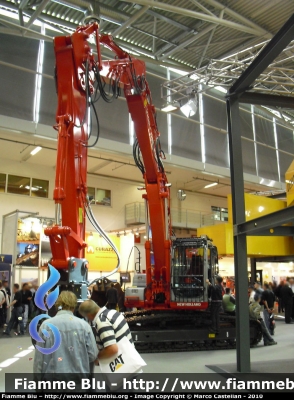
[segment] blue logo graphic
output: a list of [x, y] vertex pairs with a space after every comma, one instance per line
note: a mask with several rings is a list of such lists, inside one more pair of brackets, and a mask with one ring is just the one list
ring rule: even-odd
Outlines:
[[[37, 307], [45, 311], [49, 310], [55, 303], [58, 297], [59, 293], [59, 287], [47, 295], [46, 301], [47, 307], [45, 304], [45, 297], [48, 291], [56, 285], [60, 279], [60, 275], [58, 271], [52, 266], [49, 264], [50, 275], [49, 279], [43, 284], [39, 288], [36, 293], [35, 298], [35, 303]], [[50, 348], [45, 348], [35, 345], [35, 348], [43, 354], [51, 354], [59, 348], [61, 344], [61, 336], [59, 331], [52, 323], [47, 323], [47, 325], [53, 333], [54, 339], [54, 345]], [[45, 342], [40, 336], [38, 332], [38, 325], [39, 321], [45, 318], [50, 319], [51, 317], [46, 314], [42, 314], [35, 317], [31, 322], [29, 326], [29, 331], [32, 338], [37, 342], [45, 343]], [[50, 336], [49, 332], [43, 328], [42, 332], [45, 337], [49, 338]]]

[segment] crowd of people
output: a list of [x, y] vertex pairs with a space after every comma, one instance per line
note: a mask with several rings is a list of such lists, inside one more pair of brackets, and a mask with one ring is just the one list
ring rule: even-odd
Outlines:
[[[279, 285], [268, 282], [264, 282], [262, 287], [260, 282], [256, 282], [248, 288], [249, 315], [251, 319], [256, 321], [260, 324], [263, 336], [264, 344], [266, 346], [278, 344], [273, 338], [275, 326], [274, 316], [274, 312], [284, 313], [285, 317], [285, 324], [294, 324], [294, 278], [288, 278], [285, 280], [281, 280]], [[222, 311], [229, 315], [235, 315], [236, 311], [236, 300], [230, 288], [222, 286], [223, 279], [218, 275], [213, 283], [207, 279], [208, 289], [208, 295], [211, 301], [210, 309], [211, 311], [211, 323], [210, 332], [219, 334], [220, 324], [220, 312]], [[275, 303], [278, 302], [278, 310], [275, 310]]]
[[[9, 336], [12, 329], [13, 329], [15, 335], [24, 335], [27, 329], [30, 320], [36, 315], [43, 311], [39, 310], [35, 305], [34, 301], [34, 297], [38, 287], [29, 283], [23, 283], [21, 289], [18, 283], [14, 283], [11, 293], [7, 279], [2, 281], [0, 281], [0, 328], [4, 328], [3, 334]], [[10, 319], [8, 312], [11, 308], [11, 312]]]
[[[4, 329], [3, 335], [10, 336], [13, 329], [15, 336], [26, 334], [27, 329], [30, 321], [36, 316], [43, 313], [47, 312], [40, 309], [35, 304], [34, 299], [38, 286], [27, 283], [23, 283], [22, 287], [20, 288], [19, 284], [15, 283], [12, 288], [12, 294], [7, 281], [0, 281], [0, 329]], [[106, 305], [107, 309], [116, 309], [118, 302], [118, 293], [113, 282], [110, 287], [106, 292]], [[10, 319], [8, 312], [11, 308]], [[88, 298], [92, 297], [90, 292]]]
[[294, 278], [289, 278], [289, 277], [285, 280], [281, 280], [279, 284], [268, 282], [264, 283], [263, 288], [258, 281], [252, 286], [249, 287], [249, 303], [253, 302], [255, 294], [259, 295], [265, 307], [263, 311], [265, 315], [265, 319], [268, 320], [269, 315], [272, 314], [276, 301], [278, 304], [278, 309], [277, 311], [279, 314], [284, 313], [285, 319], [286, 324], [294, 324]]

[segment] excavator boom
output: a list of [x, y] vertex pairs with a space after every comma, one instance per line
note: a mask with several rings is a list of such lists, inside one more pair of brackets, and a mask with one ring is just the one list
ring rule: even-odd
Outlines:
[[[111, 36], [99, 34], [98, 24], [94, 22], [80, 27], [71, 35], [54, 38], [54, 48], [56, 60], [56, 84], [58, 96], [58, 104], [56, 116], [58, 136], [58, 142], [54, 196], [56, 210], [55, 225], [45, 230], [50, 240], [52, 255], [51, 264], [60, 271], [61, 278], [59, 284], [65, 288], [75, 292], [80, 302], [87, 299], [87, 280], [88, 262], [85, 258], [85, 220], [86, 216], [101, 235], [113, 248], [119, 257], [117, 250], [94, 217], [87, 194], [87, 157], [91, 132], [91, 124], [90, 111], [92, 106], [94, 116], [97, 117], [97, 111], [94, 104], [99, 96], [109, 104], [123, 90], [134, 126], [136, 136], [133, 151], [135, 161], [142, 174], [145, 184], [143, 197], [146, 203], [147, 214], [146, 227], [146, 284], [142, 287], [130, 289], [142, 293], [138, 296], [126, 296], [125, 306], [131, 309], [135, 307], [141, 310], [125, 314], [131, 328], [136, 345], [142, 351], [169, 351], [200, 350], [218, 347], [218, 341], [223, 345], [219, 348], [235, 348], [235, 317], [222, 316], [222, 330], [217, 340], [207, 334], [210, 321], [208, 312], [203, 310], [208, 308], [208, 298], [205, 284], [206, 278], [213, 280], [217, 272], [217, 250], [208, 238], [190, 238], [171, 241], [170, 200], [170, 185], [167, 180], [163, 163], [164, 155], [160, 143], [160, 135], [156, 121], [156, 114], [146, 76], [145, 63], [133, 57], [115, 44]], [[251, 344], [256, 344], [261, 338], [258, 324], [251, 323]], [[114, 60], [104, 61], [101, 55], [101, 46], [105, 46], [115, 54]], [[90, 46], [90, 40], [95, 42], [95, 56]], [[110, 93], [105, 91], [105, 87], [110, 87]], [[98, 142], [98, 133], [93, 145]]]

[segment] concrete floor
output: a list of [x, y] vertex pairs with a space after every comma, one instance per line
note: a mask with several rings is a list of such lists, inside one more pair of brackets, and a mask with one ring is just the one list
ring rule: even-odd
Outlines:
[[[232, 373], [236, 368], [236, 350], [213, 350], [209, 351], [174, 353], [144, 354], [143, 357], [147, 364], [143, 371], [147, 373], [216, 373], [206, 366], [211, 365], [215, 365]], [[294, 325], [286, 325], [282, 319], [276, 321], [275, 339], [279, 344], [269, 347], [265, 347], [262, 342], [256, 347], [251, 349], [251, 364], [252, 372], [267, 372], [266, 368], [270, 365], [274, 367], [275, 371], [293, 373], [294, 371], [294, 348], [293, 344], [294, 332]], [[0, 334], [0, 392], [4, 392], [5, 386], [5, 373], [28, 373], [33, 372], [33, 360], [35, 351], [32, 346], [30, 336], [8, 338]], [[8, 359], [15, 359], [12, 365], [6, 366], [2, 364]], [[96, 367], [95, 372], [99, 373], [99, 367]], [[292, 370], [288, 369], [292, 366]]]

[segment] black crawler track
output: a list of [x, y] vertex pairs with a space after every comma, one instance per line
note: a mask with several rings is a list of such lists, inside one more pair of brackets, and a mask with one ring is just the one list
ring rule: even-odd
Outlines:
[[[224, 314], [220, 314], [220, 324], [221, 328], [218, 336], [210, 332], [210, 313], [206, 311], [172, 310], [168, 311], [158, 310], [141, 310], [133, 312], [127, 312], [124, 314], [131, 329], [137, 350], [141, 353], [174, 352], [199, 351], [225, 349], [232, 349], [236, 348], [236, 338], [235, 317]], [[262, 337], [260, 326], [256, 321], [250, 321], [250, 345], [252, 347], [258, 344]]]

